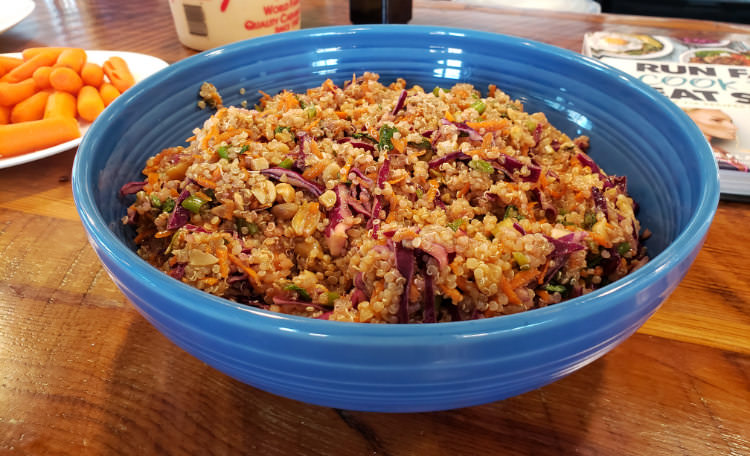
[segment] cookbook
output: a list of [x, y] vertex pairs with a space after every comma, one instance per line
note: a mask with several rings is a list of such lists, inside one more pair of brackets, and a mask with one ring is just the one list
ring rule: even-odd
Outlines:
[[712, 36], [667, 36], [635, 30], [602, 30], [584, 34], [582, 53], [608, 64], [634, 76], [663, 94], [685, 111], [701, 130], [710, 144], [719, 167], [719, 176], [722, 199], [746, 199], [750, 197], [750, 35]]

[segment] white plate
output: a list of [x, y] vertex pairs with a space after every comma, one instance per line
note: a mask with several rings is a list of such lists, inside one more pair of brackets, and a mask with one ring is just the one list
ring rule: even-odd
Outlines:
[[24, 19], [31, 14], [35, 7], [35, 3], [31, 0], [0, 0], [0, 22], [0, 34], [19, 23]]
[[[702, 48], [698, 49], [692, 49], [685, 52], [680, 55], [680, 61], [684, 63], [690, 63], [691, 58], [693, 58], [697, 53], [711, 51], [716, 51], [729, 54], [743, 54], [743, 52], [728, 48]], [[699, 64], [706, 64], [708, 63], [696, 62], [694, 63]], [[742, 65], [735, 65], [738, 66], [744, 66]]]
[[[148, 55], [130, 52], [114, 51], [92, 50], [86, 52], [87, 56], [87, 60], [98, 64], [102, 64], [109, 58], [113, 56], [118, 56], [126, 61], [136, 82], [143, 80], [148, 76], [168, 66], [167, 62], [155, 57]], [[90, 123], [79, 119], [79, 125], [81, 132], [81, 137], [55, 146], [37, 151], [24, 154], [18, 156], [0, 159], [0, 169], [22, 164], [48, 157], [60, 153], [78, 146]], [[14, 53], [12, 54], [1, 54], [8, 56], [21, 57], [21, 53]]]
[[674, 46], [669, 38], [663, 36], [653, 35], [648, 35], [663, 45], [661, 50], [645, 54], [636, 55], [632, 55], [625, 53], [610, 52], [596, 49], [591, 49], [591, 52], [597, 55], [606, 56], [624, 59], [639, 60], [648, 60], [663, 57], [673, 52]]

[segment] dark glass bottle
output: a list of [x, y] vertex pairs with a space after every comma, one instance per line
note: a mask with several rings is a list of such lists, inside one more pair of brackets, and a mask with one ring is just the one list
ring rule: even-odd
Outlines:
[[412, 16], [412, 0], [350, 0], [350, 19], [353, 24], [377, 24], [381, 23], [386, 24], [390, 23], [401, 24], [408, 23]]

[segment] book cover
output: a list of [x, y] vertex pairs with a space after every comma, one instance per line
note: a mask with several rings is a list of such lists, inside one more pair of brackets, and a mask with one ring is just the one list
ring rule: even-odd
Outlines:
[[719, 175], [722, 197], [726, 199], [750, 197], [750, 36], [713, 37], [701, 36], [667, 36], [637, 31], [604, 30], [584, 34], [582, 54], [598, 59], [635, 77], [662, 93], [686, 112], [696, 123], [710, 143], [719, 167]]

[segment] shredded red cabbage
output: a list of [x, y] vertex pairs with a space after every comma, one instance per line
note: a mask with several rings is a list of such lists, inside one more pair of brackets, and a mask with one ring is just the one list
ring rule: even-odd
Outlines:
[[437, 168], [444, 163], [456, 161], [471, 161], [472, 157], [462, 152], [454, 152], [445, 155], [441, 157], [428, 162], [428, 166], [431, 170]]
[[464, 122], [452, 122], [446, 119], [441, 119], [441, 123], [445, 125], [451, 124], [455, 126], [459, 131], [467, 134], [470, 140], [477, 141], [481, 141], [483, 138], [477, 131], [470, 127]]
[[286, 176], [286, 180], [290, 185], [301, 188], [308, 191], [318, 198], [324, 191], [323, 187], [313, 182], [306, 179], [300, 174], [292, 170], [278, 167], [274, 167], [272, 168], [268, 168], [260, 171], [262, 174], [277, 180], [281, 180], [282, 176]]
[[402, 109], [405, 103], [405, 101], [407, 97], [407, 91], [403, 89], [396, 104], [391, 114], [395, 116], [398, 112], [398, 111]]
[[120, 196], [124, 196], [137, 193], [142, 190], [147, 182], [145, 181], [136, 181], [132, 182], [129, 182], [123, 185], [119, 191]]
[[180, 204], [190, 195], [190, 193], [186, 186], [179, 195], [174, 208], [168, 218], [166, 228], [169, 230], [180, 228], [186, 224], [190, 218], [190, 212]]
[[395, 249], [396, 265], [399, 272], [406, 280], [400, 300], [398, 314], [397, 312], [398, 323], [408, 323], [408, 303], [411, 286], [414, 277], [415, 261], [414, 249], [404, 248], [400, 242], [395, 244]]

